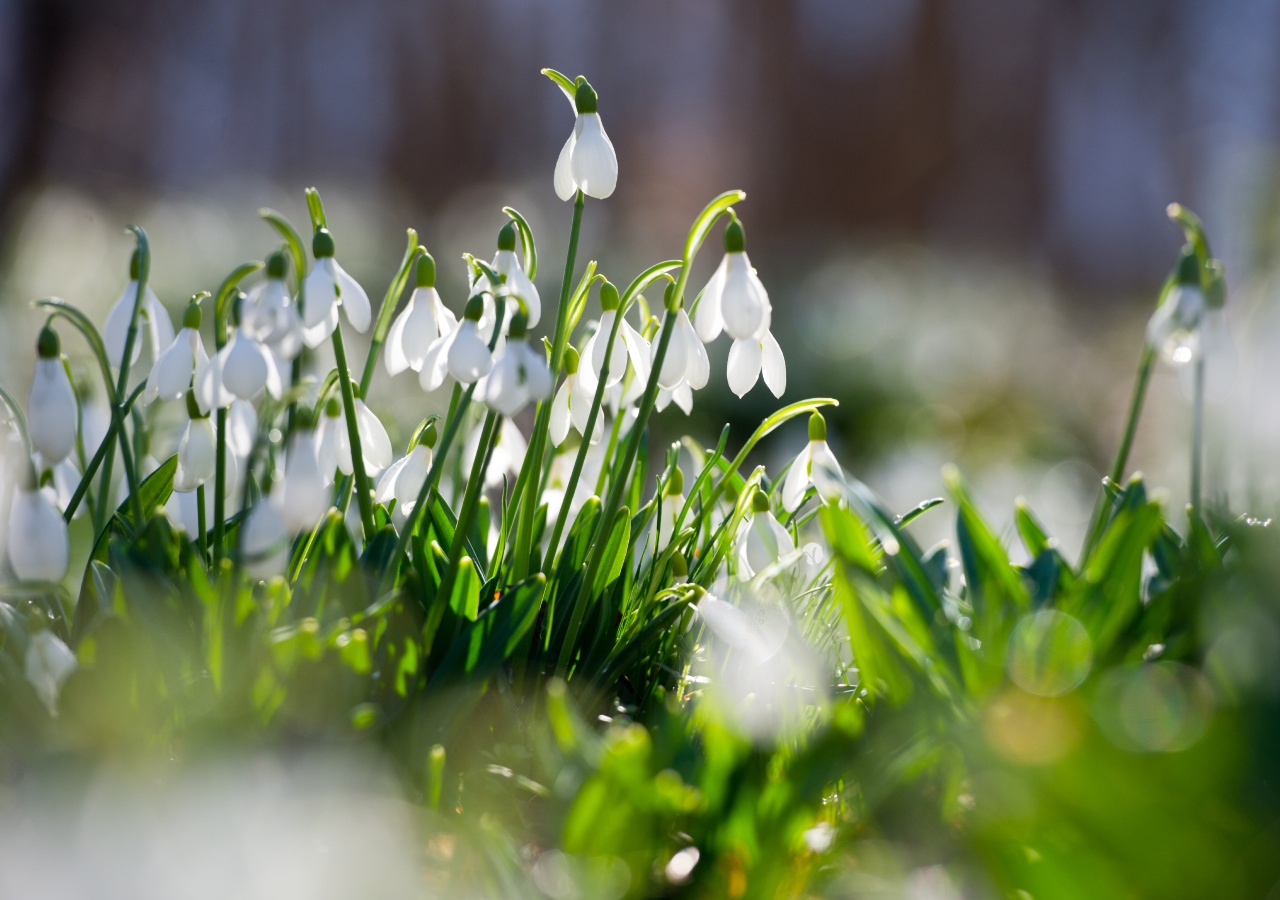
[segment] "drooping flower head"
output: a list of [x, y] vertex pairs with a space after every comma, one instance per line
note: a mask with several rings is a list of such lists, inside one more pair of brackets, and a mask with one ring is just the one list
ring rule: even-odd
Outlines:
[[522, 307], [512, 318], [508, 340], [495, 358], [492, 369], [486, 377], [483, 401], [491, 408], [505, 416], [513, 416], [532, 401], [543, 401], [550, 397], [553, 385], [553, 380], [543, 349], [530, 346], [527, 337], [527, 317]]
[[170, 345], [158, 358], [152, 368], [141, 399], [143, 403], [149, 403], [157, 399], [168, 400], [179, 400], [186, 394], [196, 372], [204, 369], [209, 360], [200, 335], [201, 313], [199, 299], [193, 297], [184, 314], [182, 327]]
[[456, 331], [452, 333], [445, 360], [448, 374], [463, 384], [472, 384], [489, 374], [493, 366], [493, 360], [488, 343], [480, 334], [479, 323], [484, 311], [484, 296], [477, 294], [469, 298], [464, 314], [464, 318]]
[[429, 350], [438, 339], [451, 333], [458, 326], [457, 318], [442, 302], [436, 289], [436, 266], [434, 258], [424, 251], [416, 266], [415, 274], [416, 286], [404, 309], [396, 318], [389, 329], [385, 348], [384, 361], [388, 374], [395, 375], [408, 369], [421, 373]]
[[207, 410], [202, 410], [193, 393], [187, 395], [188, 422], [179, 444], [173, 490], [179, 492], [192, 492], [214, 477], [216, 460], [216, 433]]
[[269, 348], [277, 358], [290, 362], [300, 353], [303, 345], [304, 332], [302, 319], [286, 285], [287, 258], [281, 250], [268, 257], [266, 268], [267, 279], [249, 292], [241, 310], [241, 325], [247, 333]]
[[[566, 375], [552, 402], [549, 423], [549, 435], [554, 445], [558, 447], [567, 439], [571, 427], [585, 436], [595, 391], [584, 389], [580, 357], [575, 348], [568, 346], [565, 351], [564, 363]], [[590, 438], [591, 444], [599, 441], [603, 433], [603, 415], [597, 414]]]
[[325, 474], [321, 470], [317, 450], [316, 433], [308, 421], [299, 425], [292, 435], [285, 458], [283, 479], [276, 487], [280, 518], [289, 531], [298, 532], [313, 527], [330, 507], [330, 501]]
[[843, 496], [842, 469], [827, 445], [825, 420], [820, 413], [814, 412], [810, 417], [808, 428], [809, 441], [806, 446], [794, 460], [783, 484], [781, 500], [784, 508], [792, 513], [799, 508], [810, 485], [816, 488], [820, 497], [827, 502], [836, 502]]
[[374, 494], [377, 503], [389, 504], [394, 499], [396, 503], [395, 514], [397, 519], [401, 521], [413, 510], [420, 492], [429, 474], [433, 458], [433, 451], [437, 438], [437, 431], [434, 422], [429, 422], [415, 439], [409, 452], [386, 469], [379, 480]]
[[[130, 356], [130, 366], [137, 362], [146, 348], [148, 360], [154, 360], [162, 350], [173, 342], [174, 330], [168, 314], [148, 284], [145, 284], [137, 313], [137, 332]], [[102, 337], [109, 363], [119, 369], [123, 360], [129, 327], [132, 320], [138, 292], [141, 264], [141, 254], [135, 250], [130, 263], [130, 279], [109, 312], [105, 322]]]
[[557, 195], [563, 200], [572, 199], [578, 190], [595, 199], [609, 198], [616, 188], [618, 169], [616, 153], [603, 127], [598, 111], [598, 96], [590, 84], [581, 76], [577, 81], [574, 102], [577, 115], [573, 131], [567, 140], [558, 158], [553, 179]]
[[1177, 268], [1174, 283], [1148, 322], [1146, 336], [1148, 344], [1159, 351], [1164, 361], [1174, 366], [1184, 366], [1197, 360], [1201, 352], [1201, 327], [1208, 313], [1208, 305], [1202, 288], [1201, 265], [1193, 247], [1189, 246], [1184, 249]]
[[60, 353], [59, 335], [47, 324], [42, 328], [37, 341], [37, 358], [28, 407], [28, 426], [32, 445], [50, 465], [66, 458], [74, 448], [78, 427], [78, 407], [76, 395]]
[[752, 516], [742, 524], [737, 536], [737, 571], [740, 579], [747, 580], [785, 556], [795, 552], [795, 544], [790, 534], [778, 521], [772, 511], [768, 494], [757, 487], [751, 499]]
[[[517, 230], [514, 221], [509, 221], [500, 230], [498, 238], [498, 248], [493, 263], [493, 268], [496, 273], [504, 278], [503, 284], [497, 287], [497, 297], [518, 298], [524, 302], [529, 328], [535, 327], [540, 320], [541, 310], [540, 298], [536, 287], [524, 270], [520, 256], [516, 252]], [[508, 299], [508, 320], [515, 314], [512, 302]]]
[[350, 325], [363, 334], [371, 324], [371, 309], [369, 300], [363, 288], [338, 263], [335, 257], [335, 241], [327, 228], [318, 228], [313, 238], [314, 265], [304, 281], [303, 311], [304, 337], [307, 346], [318, 347], [332, 334], [338, 323], [338, 310], [340, 306]]

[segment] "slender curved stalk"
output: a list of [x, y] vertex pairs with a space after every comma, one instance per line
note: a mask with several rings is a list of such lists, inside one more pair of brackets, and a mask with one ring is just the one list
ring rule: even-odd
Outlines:
[[[525, 497], [515, 499], [521, 504], [513, 553], [513, 581], [517, 582], [523, 579], [527, 573], [534, 520], [540, 492], [540, 474], [555, 387], [553, 382], [553, 395], [539, 404], [528, 452], [524, 465], [532, 467], [530, 476], [526, 480]], [[568, 335], [569, 312], [567, 308], [572, 289], [572, 282], [585, 199], [583, 192], [579, 190], [575, 194], [572, 222], [551, 353], [551, 369], [554, 379], [558, 380]]]
[[[101, 465], [108, 450], [108, 437], [116, 431], [119, 420], [113, 415], [109, 427], [108, 436], [104, 436], [93, 456], [86, 467], [80, 482], [71, 497], [64, 512], [64, 521], [70, 522], [87, 491], [94, 476]], [[145, 388], [145, 382], [136, 387], [124, 404], [124, 412], [127, 413]], [[95, 528], [95, 534], [100, 533], [101, 527]], [[100, 492], [105, 496], [108, 493], [104, 490]]]
[[332, 339], [338, 373], [353, 467], [354, 488], [359, 506], [364, 534], [366, 542], [371, 539], [375, 529], [368, 477], [365, 469], [358, 425], [354, 403], [354, 393], [347, 362], [340, 323], [333, 332]]

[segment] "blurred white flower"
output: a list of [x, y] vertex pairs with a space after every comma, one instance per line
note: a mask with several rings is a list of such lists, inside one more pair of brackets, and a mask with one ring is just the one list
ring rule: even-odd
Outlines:
[[56, 506], [43, 491], [19, 488], [15, 494], [9, 514], [8, 550], [11, 569], [20, 581], [59, 582], [66, 576], [69, 563], [69, 538], [66, 524]]
[[793, 462], [784, 481], [781, 497], [783, 508], [793, 513], [800, 505], [809, 486], [814, 485], [825, 502], [836, 502], [843, 496], [842, 469], [826, 443], [826, 422], [818, 412], [811, 414], [808, 427], [809, 441]]
[[267, 279], [248, 293], [241, 310], [241, 326], [247, 333], [266, 346], [280, 359], [291, 362], [301, 351], [304, 339], [303, 321], [285, 283], [286, 256], [278, 250], [267, 261]]
[[417, 285], [405, 307], [393, 322], [388, 332], [384, 354], [384, 362], [388, 374], [395, 375], [408, 369], [421, 373], [428, 351], [439, 338], [452, 332], [458, 324], [455, 316], [442, 302], [435, 287], [435, 262], [429, 254], [424, 254], [417, 264], [416, 275]]
[[532, 401], [540, 402], [550, 397], [553, 385], [553, 381], [543, 349], [531, 347], [525, 338], [522, 325], [517, 324], [513, 329], [511, 338], [499, 353], [485, 381], [483, 401], [491, 408], [505, 416], [513, 416]]
[[736, 539], [737, 574], [740, 579], [749, 580], [759, 572], [795, 551], [795, 544], [790, 534], [778, 521], [772, 512], [768, 495], [763, 490], [757, 489], [752, 498], [752, 513], [740, 526]]
[[241, 328], [230, 339], [203, 367], [198, 367], [196, 375], [196, 397], [201, 409], [206, 410], [230, 406], [233, 399], [252, 400], [265, 390], [277, 399], [282, 395], [283, 389], [278, 371], [269, 351]]
[[79, 418], [77, 397], [60, 355], [60, 344], [58, 336], [52, 328], [46, 326], [41, 330], [37, 343], [38, 353], [28, 405], [28, 428], [32, 446], [51, 464], [65, 459], [75, 446]]
[[[658, 377], [658, 385], [662, 390], [657, 399], [658, 408], [663, 409], [672, 398], [684, 412], [689, 413], [692, 407], [692, 391], [705, 387], [709, 377], [709, 362], [705, 347], [693, 327], [686, 312], [682, 309], [677, 314], [677, 320]], [[655, 363], [661, 340], [655, 339], [652, 345], [651, 362]]]
[[172, 490], [179, 492], [193, 491], [214, 477], [216, 462], [216, 437], [214, 425], [207, 414], [197, 415], [190, 418], [180, 442], [177, 454], [177, 464]]
[[77, 667], [76, 657], [67, 645], [49, 630], [45, 629], [38, 632], [30, 637], [25, 658], [25, 675], [51, 716], [57, 714], [57, 702], [62, 685]]
[[[199, 332], [201, 315], [198, 304], [193, 301], [184, 316], [183, 326], [170, 344], [158, 357], [148, 376], [147, 385], [140, 399], [146, 405], [157, 399], [168, 400], [179, 400], [185, 395], [192, 383], [195, 373], [204, 369], [209, 361]], [[202, 410], [206, 412], [212, 407], [202, 405]]]
[[245, 520], [240, 538], [241, 561], [245, 571], [255, 578], [265, 580], [283, 574], [288, 563], [290, 544], [290, 535], [275, 503], [265, 497], [250, 509]]
[[[131, 354], [130, 365], [138, 361], [144, 346], [148, 350], [149, 358], [153, 359], [173, 342], [174, 330], [168, 314], [148, 284], [144, 288], [137, 319], [137, 333]], [[103, 342], [109, 363], [119, 369], [123, 360], [128, 331], [137, 297], [138, 287], [138, 257], [136, 251], [131, 264], [130, 280], [108, 313], [102, 333]]]
[[285, 456], [283, 479], [276, 489], [281, 520], [289, 531], [297, 532], [312, 528], [330, 507], [330, 499], [325, 475], [321, 470], [317, 450], [315, 432], [309, 428], [298, 428], [292, 437]]
[[1208, 304], [1201, 288], [1200, 263], [1194, 252], [1185, 251], [1178, 268], [1175, 284], [1166, 294], [1159, 306], [1148, 322], [1146, 336], [1148, 344], [1160, 352], [1162, 358], [1172, 366], [1183, 366], [1195, 361], [1200, 357], [1201, 326], [1208, 311]]

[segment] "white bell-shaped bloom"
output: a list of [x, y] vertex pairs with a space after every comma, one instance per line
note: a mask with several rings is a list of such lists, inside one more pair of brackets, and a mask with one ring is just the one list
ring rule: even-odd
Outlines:
[[244, 522], [239, 545], [242, 564], [246, 572], [256, 579], [269, 579], [283, 573], [288, 563], [290, 548], [290, 534], [275, 503], [264, 498], [250, 509]]
[[790, 534], [778, 521], [770, 509], [768, 497], [758, 489], [752, 500], [752, 513], [739, 529], [736, 540], [737, 574], [740, 579], [748, 580], [760, 571], [777, 562], [783, 557], [795, 552], [795, 544]]
[[841, 467], [826, 443], [826, 425], [822, 416], [815, 412], [809, 419], [809, 442], [793, 462], [783, 483], [781, 498], [783, 506], [789, 513], [799, 509], [809, 485], [816, 487], [821, 498], [827, 502], [837, 502], [843, 495], [843, 475]]
[[726, 228], [724, 235], [725, 254], [715, 272], [703, 290], [695, 315], [698, 336], [708, 344], [725, 329], [736, 340], [755, 338], [760, 339], [768, 329], [771, 307], [767, 292], [751, 265], [745, 249], [745, 235], [741, 222], [734, 218]]
[[[34, 459], [35, 470], [41, 474], [42, 491], [59, 511], [64, 512], [81, 480], [81, 473], [71, 456], [51, 465], [42, 454], [36, 453]], [[87, 504], [80, 503], [72, 518], [78, 518], [84, 514]], [[47, 471], [49, 478], [43, 477]]]
[[51, 464], [66, 458], [75, 446], [79, 418], [77, 397], [60, 355], [58, 337], [51, 328], [44, 327], [37, 342], [38, 353], [28, 405], [28, 427], [32, 445]]
[[[316, 433], [316, 453], [322, 475], [330, 481], [335, 469], [348, 476], [354, 472], [349, 433], [341, 404], [331, 397]], [[379, 419], [360, 399], [355, 398], [354, 408], [365, 472], [371, 477], [390, 465], [393, 459], [392, 445], [385, 429]]]
[[446, 365], [448, 374], [461, 384], [472, 384], [489, 374], [494, 364], [487, 341], [479, 334], [477, 321], [467, 318], [462, 321], [457, 330], [450, 335], [452, 339], [447, 349]]
[[[606, 283], [601, 290], [602, 303], [605, 307], [595, 331], [583, 346], [582, 358], [585, 364], [582, 369], [585, 388], [593, 392], [604, 366], [608, 351], [608, 374], [606, 380], [608, 386], [616, 385], [623, 377], [629, 360], [634, 370], [636, 380], [647, 384], [650, 370], [650, 357], [653, 351], [649, 344], [625, 318], [618, 320], [618, 302], [616, 289]], [[616, 322], [618, 330], [611, 349], [607, 346]]]
[[251, 453], [258, 429], [258, 417], [253, 405], [246, 400], [237, 398], [230, 402], [226, 419], [226, 443], [231, 455], [244, 460]]
[[282, 253], [275, 253], [268, 262], [268, 279], [249, 292], [243, 304], [240, 315], [241, 328], [259, 342], [271, 348], [272, 352], [285, 361], [291, 361], [301, 352], [304, 336], [302, 319], [284, 280], [285, 258]]
[[47, 495], [40, 491], [19, 488], [15, 494], [9, 514], [8, 551], [11, 570], [20, 581], [59, 582], [66, 576], [69, 563], [69, 539], [67, 527], [60, 512]]
[[57, 715], [57, 702], [62, 685], [78, 667], [75, 655], [65, 643], [46, 628], [30, 637], [24, 662], [25, 676], [50, 714]]
[[[492, 489], [502, 486], [504, 479], [511, 483], [517, 478], [527, 452], [527, 442], [510, 418], [502, 418], [489, 464], [485, 472], [485, 489]], [[483, 428], [483, 423], [478, 423], [468, 436], [463, 451], [464, 471], [469, 472], [474, 462]]]
[[442, 302], [434, 286], [434, 261], [427, 255], [418, 264], [418, 285], [410, 296], [405, 308], [394, 320], [389, 330], [384, 350], [384, 363], [388, 374], [395, 375], [407, 369], [422, 373], [428, 351], [439, 338], [452, 332], [457, 326], [457, 318]]
[[[144, 287], [142, 300], [138, 311], [137, 332], [131, 354], [130, 365], [138, 361], [143, 349], [147, 349], [150, 359], [154, 359], [174, 341], [174, 329], [170, 317], [148, 284]], [[102, 339], [109, 363], [117, 369], [121, 366], [134, 306], [137, 299], [138, 282], [135, 278], [127, 284], [108, 314], [103, 328]]]
[[558, 198], [568, 201], [580, 189], [585, 195], [598, 199], [609, 198], [616, 188], [618, 169], [616, 153], [603, 127], [597, 108], [597, 95], [588, 83], [581, 81], [577, 86], [575, 104], [577, 115], [573, 131], [562, 149], [557, 161], [553, 182]]
[[553, 380], [543, 350], [532, 348], [522, 335], [516, 336], [512, 337], [500, 351], [486, 380], [483, 401], [491, 408], [505, 416], [513, 416], [532, 401], [540, 402], [550, 397], [553, 386]]
[[687, 415], [691, 414], [693, 406], [692, 390], [687, 382], [683, 382], [673, 389], [660, 389], [656, 398], [655, 407], [657, 411], [661, 412], [674, 401], [678, 407]]
[[433, 457], [431, 448], [422, 443], [417, 443], [406, 455], [388, 467], [379, 480], [375, 493], [375, 499], [378, 503], [387, 504], [394, 499], [396, 503], [396, 512], [402, 514], [412, 510], [429, 473]]
[[658, 534], [656, 549], [660, 553], [669, 546], [675, 534], [677, 519], [687, 499], [683, 493], [683, 472], [677, 467], [666, 485], [659, 506], [657, 521]]
[[761, 340], [751, 338], [734, 341], [729, 352], [727, 367], [727, 381], [732, 391], [739, 397], [744, 396], [755, 384], [763, 371], [765, 383], [774, 396], [780, 398], [785, 391], [786, 381], [786, 363], [780, 347], [770, 331], [766, 331]]
[[[327, 229], [319, 229], [313, 241], [313, 251], [317, 260], [304, 281], [304, 296], [303, 300], [305, 335], [308, 346], [316, 347], [331, 333], [337, 322], [336, 307], [340, 305], [350, 325], [361, 333], [367, 331], [371, 323], [371, 306], [365, 290], [338, 263], [334, 257], [334, 242]], [[328, 329], [316, 332], [317, 328]]]
[[173, 491], [184, 492], [192, 491], [214, 478], [216, 462], [216, 436], [213, 421], [205, 415], [190, 419], [179, 445], [173, 487]]
[[[557, 391], [552, 402], [549, 421], [549, 435], [557, 448], [566, 440], [571, 427], [585, 436], [591, 408], [594, 398], [594, 390], [584, 389], [579, 356], [571, 346], [566, 353], [566, 378]], [[603, 431], [603, 415], [598, 412], [589, 441], [594, 444], [601, 439]]]
[[240, 328], [197, 374], [196, 387], [196, 398], [202, 410], [214, 409], [229, 405], [234, 398], [250, 400], [258, 396], [265, 389], [278, 400], [283, 391], [278, 371], [268, 350]]
[[[658, 377], [659, 387], [671, 392], [683, 384], [694, 390], [703, 389], [709, 378], [709, 360], [704, 346], [693, 327], [686, 312], [682, 308], [677, 314], [677, 318]], [[652, 344], [652, 362], [656, 363], [657, 353], [661, 343], [659, 339]]]
[[[185, 395], [197, 370], [202, 370], [209, 360], [198, 329], [184, 326], [175, 337], [174, 341], [162, 352], [149, 373], [146, 387], [140, 399], [147, 405], [157, 399], [166, 400], [179, 400]], [[202, 407], [206, 413], [210, 407]]]
[[318, 457], [315, 432], [309, 429], [298, 429], [292, 437], [285, 458], [283, 481], [276, 488], [278, 494], [277, 503], [282, 521], [287, 529], [294, 532], [312, 528], [330, 507], [330, 499], [325, 476], [321, 470]]
[[1183, 257], [1179, 265], [1175, 283], [1166, 294], [1147, 324], [1146, 342], [1158, 351], [1166, 362], [1176, 367], [1186, 365], [1197, 360], [1201, 352], [1201, 327], [1208, 313], [1208, 304], [1200, 283], [1200, 265], [1194, 254], [1187, 252]]
[[[524, 271], [522, 261], [513, 248], [503, 249], [504, 235], [500, 235], [500, 247], [493, 261], [493, 269], [506, 279], [497, 292], [499, 297], [514, 296], [523, 300], [528, 320], [528, 327], [535, 327], [540, 320], [541, 308], [540, 299], [536, 286]], [[507, 321], [514, 315], [514, 310], [509, 309]], [[510, 228], [514, 235], [514, 226], [510, 224], [503, 229]]]

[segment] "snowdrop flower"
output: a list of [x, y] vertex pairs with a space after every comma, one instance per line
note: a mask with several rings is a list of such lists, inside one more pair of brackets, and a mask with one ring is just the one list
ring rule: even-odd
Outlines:
[[270, 348], [274, 355], [283, 361], [291, 361], [301, 352], [304, 336], [302, 319], [286, 285], [287, 258], [283, 252], [277, 251], [268, 258], [266, 270], [267, 280], [253, 289], [247, 296], [241, 312], [241, 328], [256, 340]]
[[598, 96], [590, 84], [580, 77], [577, 83], [574, 101], [577, 114], [575, 125], [558, 158], [553, 179], [555, 191], [560, 199], [566, 201], [573, 198], [578, 190], [595, 199], [606, 199], [614, 192], [617, 181], [618, 167], [616, 153], [604, 129], [598, 113]]
[[1146, 333], [1147, 344], [1159, 351], [1163, 359], [1172, 366], [1183, 366], [1198, 360], [1201, 352], [1201, 328], [1209, 309], [1201, 284], [1201, 266], [1195, 253], [1188, 248], [1184, 251], [1177, 270], [1175, 283], [1148, 322]]
[[52, 465], [66, 458], [74, 448], [79, 419], [77, 397], [60, 355], [60, 342], [56, 332], [47, 325], [40, 332], [37, 342], [37, 358], [28, 407], [28, 419], [29, 433], [33, 447]]
[[[660, 392], [658, 401], [663, 408], [672, 399], [687, 413], [692, 409], [692, 391], [705, 387], [709, 377], [709, 362], [705, 347], [693, 327], [686, 312], [682, 309], [675, 313], [677, 319], [658, 377], [658, 386], [668, 395], [664, 398]], [[653, 342], [652, 356], [655, 365], [660, 339]]]
[[[56, 463], [51, 464], [38, 451], [34, 458], [35, 469], [40, 474], [39, 483], [43, 492], [59, 511], [64, 511], [81, 479], [81, 473], [70, 456]], [[76, 510], [72, 518], [78, 518], [83, 515], [87, 504], [81, 504]]]
[[416, 266], [416, 287], [403, 310], [393, 322], [388, 332], [385, 348], [384, 361], [388, 374], [393, 376], [408, 369], [421, 373], [429, 349], [439, 338], [452, 332], [457, 326], [457, 318], [442, 302], [435, 288], [436, 272], [435, 260], [425, 252]]
[[810, 418], [808, 426], [809, 442], [793, 462], [784, 482], [781, 496], [783, 507], [789, 512], [794, 512], [801, 504], [809, 486], [814, 485], [825, 502], [837, 502], [843, 495], [842, 470], [827, 444], [825, 419], [815, 411]]
[[[509, 418], [503, 417], [501, 421], [489, 464], [485, 472], [485, 489], [492, 489], [501, 487], [505, 478], [513, 483], [523, 464], [527, 450], [527, 443], [520, 431]], [[483, 423], [477, 423], [476, 427], [471, 431], [465, 444], [462, 457], [465, 462], [465, 470], [469, 471], [474, 463], [483, 429]]]
[[337, 306], [341, 307], [350, 325], [362, 334], [369, 328], [371, 321], [371, 309], [369, 300], [364, 290], [337, 262], [334, 256], [335, 244], [331, 234], [326, 228], [316, 230], [313, 240], [314, 266], [304, 281], [303, 311], [304, 337], [307, 346], [318, 347], [336, 328], [338, 319]]
[[178, 447], [176, 468], [172, 490], [179, 492], [192, 492], [214, 477], [216, 461], [216, 436], [214, 426], [207, 412], [202, 412], [193, 396], [188, 396], [187, 403], [189, 420]]
[[[499, 231], [497, 252], [493, 262], [493, 268], [497, 274], [504, 277], [504, 282], [497, 290], [497, 295], [503, 297], [516, 297], [523, 301], [528, 319], [528, 327], [535, 327], [540, 320], [541, 308], [539, 295], [536, 287], [524, 271], [521, 259], [515, 252], [516, 242], [516, 227], [514, 221], [510, 221]], [[509, 311], [508, 318], [514, 317], [514, 311], [508, 303]]]
[[25, 658], [25, 675], [51, 716], [57, 714], [57, 702], [61, 687], [77, 666], [76, 656], [65, 643], [50, 631], [45, 628], [30, 637]]
[[246, 572], [256, 579], [265, 580], [283, 573], [288, 563], [290, 547], [290, 535], [275, 503], [264, 498], [249, 510], [240, 537], [241, 560]]
[[686, 501], [683, 491], [683, 475], [680, 468], [676, 465], [664, 489], [657, 520], [659, 532], [656, 550], [660, 553], [668, 547], [675, 535], [676, 521]]
[[[579, 376], [580, 364], [579, 353], [570, 345], [565, 351], [565, 364], [566, 378], [554, 396], [550, 413], [549, 432], [553, 445], [558, 447], [566, 440], [571, 426], [584, 436], [594, 395], [581, 387], [584, 380]], [[598, 414], [590, 438], [592, 444], [599, 441], [603, 432], [603, 416]]]
[[45, 493], [37, 489], [19, 488], [14, 497], [8, 520], [8, 550], [11, 569], [20, 581], [59, 582], [66, 576], [69, 562], [69, 538], [66, 524], [57, 508]]
[[251, 453], [258, 430], [258, 421], [257, 414], [252, 404], [245, 400], [237, 398], [229, 404], [226, 425], [226, 442], [231, 455], [244, 459]]
[[[326, 404], [323, 417], [316, 436], [316, 452], [321, 472], [326, 480], [331, 480], [335, 469], [348, 476], [354, 472], [349, 433], [342, 405], [335, 397], [330, 397]], [[392, 463], [393, 452], [389, 438], [379, 419], [359, 398], [354, 398], [354, 408], [365, 472], [372, 477]]]
[[252, 400], [265, 390], [277, 399], [282, 395], [283, 389], [279, 373], [269, 351], [244, 330], [242, 325], [224, 347], [205, 365], [197, 369], [196, 386], [196, 399], [203, 410], [228, 407], [234, 399]]
[[376, 486], [375, 499], [377, 503], [388, 504], [394, 499], [396, 503], [395, 512], [397, 519], [403, 520], [416, 504], [420, 492], [430, 471], [437, 434], [435, 426], [432, 422], [427, 426], [406, 455], [386, 469]]
[[[194, 373], [207, 365], [208, 359], [199, 331], [201, 323], [201, 311], [198, 300], [191, 300], [183, 317], [183, 325], [169, 347], [162, 352], [151, 369], [141, 400], [146, 405], [157, 399], [168, 400], [177, 400], [183, 397], [192, 383]], [[203, 407], [206, 412], [211, 407]]]
[[795, 544], [790, 534], [778, 521], [771, 511], [769, 497], [764, 491], [757, 488], [751, 499], [752, 514], [739, 530], [736, 541], [737, 573], [740, 580], [749, 580], [759, 572], [795, 551]]
[[277, 504], [281, 520], [289, 531], [298, 532], [314, 527], [331, 505], [325, 475], [321, 469], [317, 451], [316, 433], [309, 427], [300, 427], [293, 433], [285, 459], [283, 481], [278, 487]]
[[451, 333], [445, 361], [449, 375], [462, 384], [472, 384], [490, 373], [493, 366], [493, 361], [487, 341], [479, 334], [478, 323], [483, 311], [483, 301], [481, 295], [474, 295], [468, 301], [463, 320], [457, 329]]
[[634, 378], [642, 384], [648, 383], [651, 349], [646, 340], [623, 318], [619, 321], [621, 299], [615, 286], [605, 280], [600, 289], [602, 315], [595, 331], [583, 347], [582, 358], [587, 362], [582, 371], [584, 388], [593, 394], [604, 365], [609, 337], [617, 321], [618, 333], [608, 357], [607, 386], [613, 386], [622, 380], [629, 360], [635, 372]]
[[696, 311], [696, 323], [698, 335], [705, 343], [710, 343], [725, 329], [736, 340], [762, 338], [769, 325], [771, 307], [767, 293], [751, 265], [745, 250], [745, 235], [741, 222], [735, 218], [726, 226], [724, 233], [725, 256], [704, 289]]
[[735, 340], [730, 349], [727, 365], [727, 380], [731, 389], [738, 397], [742, 397], [755, 385], [763, 370], [764, 381], [774, 396], [780, 398], [785, 391], [786, 381], [786, 364], [781, 348], [771, 333], [766, 328], [761, 339], [750, 338], [743, 340]]
[[[137, 332], [129, 365], [137, 362], [145, 345], [148, 350], [150, 359], [155, 359], [160, 352], [171, 344], [174, 338], [174, 330], [168, 314], [148, 284], [144, 288], [138, 313]], [[130, 265], [130, 280], [109, 312], [103, 330], [102, 337], [109, 363], [114, 367], [121, 368], [127, 336], [137, 298], [140, 258], [135, 250]]]
[[551, 396], [553, 380], [543, 349], [531, 347], [526, 337], [526, 317], [523, 308], [513, 317], [509, 340], [498, 354], [484, 383], [483, 401], [492, 409], [508, 417], [516, 414], [532, 401], [542, 402]]

